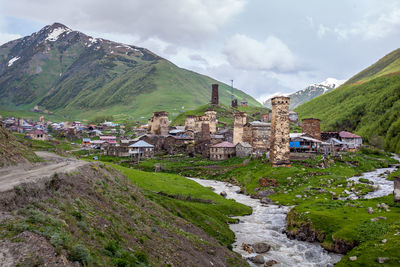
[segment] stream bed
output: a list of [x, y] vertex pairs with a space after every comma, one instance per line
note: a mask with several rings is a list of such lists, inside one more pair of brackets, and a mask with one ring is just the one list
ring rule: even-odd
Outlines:
[[[253, 211], [252, 215], [236, 217], [240, 220], [238, 224], [231, 224], [230, 228], [235, 234], [236, 240], [232, 247], [234, 251], [240, 253], [243, 257], [247, 258], [256, 256], [256, 253], [249, 253], [242, 249], [242, 243], [251, 244], [259, 242], [264, 242], [271, 246], [271, 250], [263, 254], [265, 261], [272, 260], [279, 262], [276, 266], [332, 266], [341, 259], [342, 255], [328, 252], [321, 247], [319, 243], [312, 243], [288, 239], [286, 235], [282, 233], [286, 226], [285, 219], [290, 207], [271, 204], [267, 205], [260, 203], [260, 200], [251, 198], [247, 195], [236, 193], [240, 188], [224, 182], [191, 178], [189, 178], [201, 185], [207, 187], [213, 187], [218, 194], [225, 190], [228, 199], [233, 199], [238, 202], [246, 205], [252, 207]], [[260, 266], [253, 263], [249, 262], [251, 266]]]

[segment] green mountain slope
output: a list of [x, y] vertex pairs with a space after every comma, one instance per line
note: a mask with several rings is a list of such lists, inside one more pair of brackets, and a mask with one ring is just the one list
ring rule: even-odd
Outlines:
[[299, 114], [300, 118], [311, 117], [315, 117], [321, 119], [321, 125], [323, 130], [347, 130], [354, 131], [363, 137], [371, 144], [381, 146], [393, 152], [400, 153], [400, 61], [400, 49], [389, 54], [370, 67], [356, 75], [338, 89], [316, 98], [300, 106], [296, 110]]
[[[211, 95], [211, 83], [220, 83], [220, 101], [225, 104], [230, 104], [230, 87], [206, 76], [180, 68], [146, 49], [130, 45], [126, 45], [98, 38], [93, 38], [80, 32], [74, 31], [59, 23], [54, 23], [29, 36], [6, 43], [0, 47], [0, 110], [28, 110], [35, 105], [39, 105], [41, 109], [47, 109], [53, 112], [74, 118], [91, 118], [101, 115], [113, 115], [118, 119], [139, 119], [144, 116], [150, 116], [152, 111], [163, 109], [169, 111], [173, 115], [177, 115], [182, 108], [191, 109], [209, 102]], [[250, 105], [261, 106], [255, 99], [238, 90], [234, 90], [234, 95], [239, 99], [246, 99]]]

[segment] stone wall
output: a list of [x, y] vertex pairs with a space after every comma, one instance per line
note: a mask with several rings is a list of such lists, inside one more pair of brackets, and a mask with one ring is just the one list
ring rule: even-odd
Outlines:
[[253, 122], [251, 123], [246, 123], [243, 128], [243, 139], [242, 137], [243, 142], [246, 142], [250, 144], [255, 152], [260, 153], [264, 153], [268, 151], [269, 150], [271, 130], [271, 123]]
[[218, 120], [217, 119], [217, 112], [213, 111], [207, 111], [206, 110], [205, 115], [201, 116], [187, 115], [185, 119], [185, 130], [190, 130], [194, 132], [195, 133], [201, 132], [202, 130], [202, 124], [206, 123], [207, 124], [209, 125], [209, 129], [211, 134], [215, 134], [216, 133]]
[[290, 134], [289, 115], [289, 107], [290, 97], [279, 96], [281, 97], [275, 97], [271, 99], [272, 107], [271, 130], [270, 153], [270, 160], [273, 167], [282, 166], [290, 166], [290, 147], [289, 143], [290, 139], [289, 132]]
[[318, 119], [312, 118], [302, 119], [302, 132], [311, 136], [316, 139], [321, 140], [321, 139], [320, 120]]
[[234, 115], [234, 121], [233, 140], [233, 144], [237, 145], [236, 144], [243, 141], [243, 127], [246, 123], [246, 120], [247, 116], [245, 112], [235, 112]]

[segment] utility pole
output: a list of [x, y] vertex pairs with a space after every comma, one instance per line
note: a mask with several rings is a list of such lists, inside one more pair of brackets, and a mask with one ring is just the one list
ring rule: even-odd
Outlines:
[[233, 81], [234, 81], [232, 78], [231, 83], [231, 100], [232, 102], [234, 100], [234, 96], [233, 91], [234, 90], [233, 87]]

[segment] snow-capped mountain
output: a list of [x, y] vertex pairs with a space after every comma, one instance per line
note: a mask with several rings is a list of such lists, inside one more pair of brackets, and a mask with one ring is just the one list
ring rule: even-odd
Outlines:
[[[312, 84], [305, 88], [289, 95], [290, 99], [290, 109], [293, 109], [310, 100], [316, 97], [326, 93], [338, 87], [346, 81], [347, 80], [338, 80], [334, 78], [328, 78], [324, 81], [319, 83]], [[264, 106], [271, 108], [271, 104], [270, 99], [269, 99], [264, 102]]]

